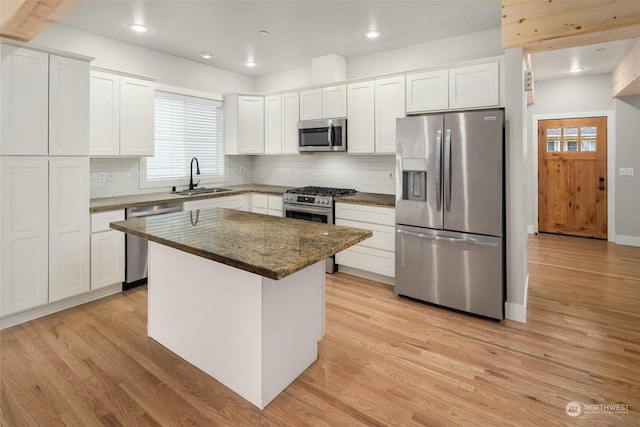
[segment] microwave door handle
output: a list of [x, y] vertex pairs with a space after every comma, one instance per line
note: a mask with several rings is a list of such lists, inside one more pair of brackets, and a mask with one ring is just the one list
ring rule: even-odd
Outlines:
[[328, 140], [329, 147], [330, 151], [333, 145], [333, 134], [334, 130], [333, 128], [333, 124], [329, 124], [328, 139]]

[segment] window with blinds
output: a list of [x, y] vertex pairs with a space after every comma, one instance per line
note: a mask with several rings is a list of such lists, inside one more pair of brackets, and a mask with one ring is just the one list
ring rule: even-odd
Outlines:
[[146, 159], [146, 181], [164, 181], [188, 178], [190, 174], [190, 164], [193, 157], [198, 159], [201, 175], [197, 178], [218, 177], [224, 177], [223, 126], [223, 105], [221, 101], [156, 90], [155, 95], [155, 142], [154, 157]]

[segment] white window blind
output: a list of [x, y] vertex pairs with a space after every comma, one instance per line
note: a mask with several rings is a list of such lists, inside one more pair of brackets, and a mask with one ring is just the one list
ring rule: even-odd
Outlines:
[[170, 180], [188, 178], [190, 174], [190, 162], [193, 157], [197, 157], [200, 167], [201, 177], [224, 177], [223, 126], [223, 104], [219, 101], [174, 93], [161, 91], [155, 91], [155, 149], [153, 157], [147, 159], [147, 181]]

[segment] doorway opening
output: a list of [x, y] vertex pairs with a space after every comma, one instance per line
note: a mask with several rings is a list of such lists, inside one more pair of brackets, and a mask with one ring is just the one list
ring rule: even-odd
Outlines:
[[542, 120], [538, 121], [538, 230], [542, 232], [603, 239], [607, 237], [607, 117], [584, 117]]

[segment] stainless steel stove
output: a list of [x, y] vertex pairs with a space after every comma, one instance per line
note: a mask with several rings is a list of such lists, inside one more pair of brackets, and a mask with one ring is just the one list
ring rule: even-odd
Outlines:
[[[311, 221], [329, 224], [334, 224], [334, 196], [356, 195], [356, 190], [352, 189], [308, 186], [289, 190], [283, 194], [283, 212], [285, 217]], [[333, 257], [327, 259], [326, 273], [334, 273], [336, 268]]]

